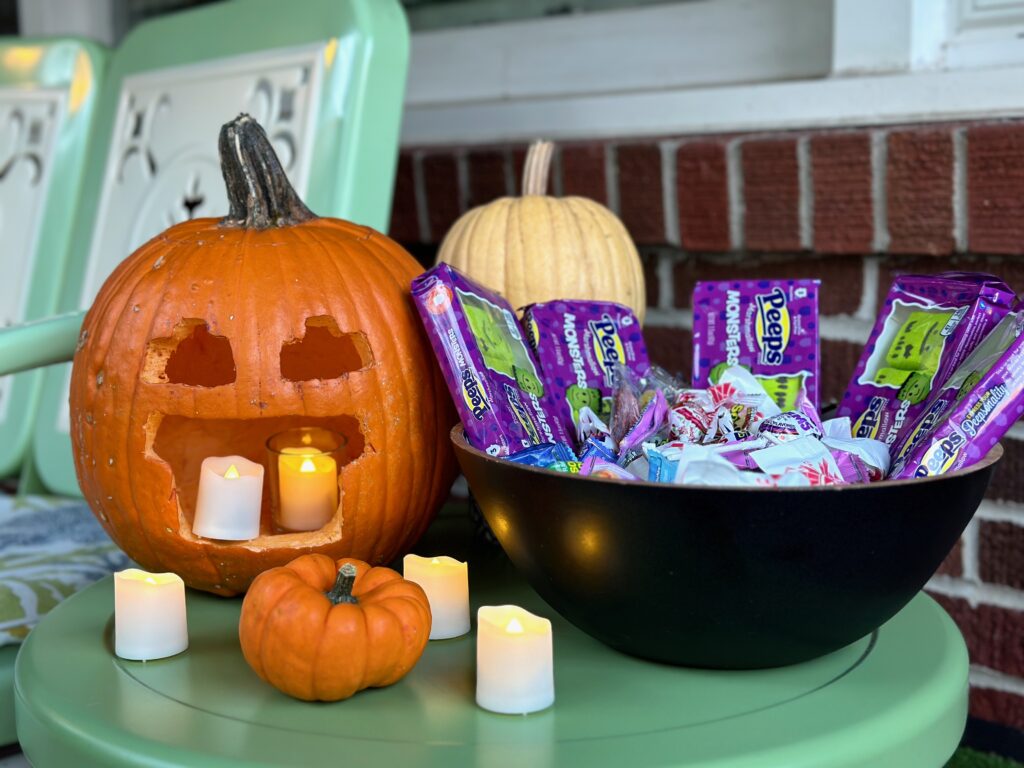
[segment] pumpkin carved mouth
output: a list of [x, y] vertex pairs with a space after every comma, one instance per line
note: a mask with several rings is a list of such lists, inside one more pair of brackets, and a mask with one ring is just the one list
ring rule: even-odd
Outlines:
[[299, 538], [308, 547], [341, 539], [344, 502], [344, 484], [340, 489], [338, 510], [330, 521], [318, 531], [288, 533], [274, 529], [271, 508], [272, 491], [264, 486], [260, 525], [260, 537], [246, 542], [221, 542], [195, 536], [192, 531], [202, 461], [209, 456], [239, 455], [266, 466], [268, 460], [266, 440], [276, 433], [300, 426], [320, 427], [341, 433], [347, 441], [339, 468], [343, 477], [343, 468], [360, 458], [367, 449], [358, 419], [349, 415], [325, 417], [289, 416], [254, 419], [201, 419], [153, 413], [147, 421], [147, 457], [169, 467], [179, 510], [179, 536], [184, 539], [222, 546], [245, 546], [253, 548], [292, 547]]

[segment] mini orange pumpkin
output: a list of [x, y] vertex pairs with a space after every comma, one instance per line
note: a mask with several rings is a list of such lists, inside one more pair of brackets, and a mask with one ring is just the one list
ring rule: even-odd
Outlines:
[[284, 567], [271, 569], [258, 576], [243, 600], [238, 634], [245, 659], [259, 677], [288, 695], [305, 700], [338, 701], [366, 688], [390, 686], [402, 678], [418, 663], [430, 635], [431, 615], [428, 599], [420, 586], [403, 578], [395, 571], [347, 558], [335, 562], [322, 554], [300, 556]]
[[[147, 570], [177, 572], [189, 586], [225, 595], [243, 592], [257, 574], [309, 552], [355, 557], [380, 565], [414, 545], [449, 492], [455, 464], [447, 433], [455, 419], [443, 380], [409, 296], [410, 280], [423, 270], [400, 245], [370, 228], [313, 214], [294, 192], [260, 125], [243, 115], [222, 128], [219, 147], [231, 211], [224, 220], [200, 219], [175, 225], [128, 256], [105, 282], [85, 319], [72, 371], [70, 402], [74, 460], [83, 495], [114, 542]], [[281, 533], [274, 528], [270, 507], [271, 489], [265, 489], [259, 537], [241, 542], [208, 540], [192, 534], [201, 463], [208, 456], [239, 455], [266, 464], [266, 440], [275, 433], [299, 426], [320, 426], [343, 434], [348, 442], [340, 473], [340, 506], [325, 527], [308, 533]]]

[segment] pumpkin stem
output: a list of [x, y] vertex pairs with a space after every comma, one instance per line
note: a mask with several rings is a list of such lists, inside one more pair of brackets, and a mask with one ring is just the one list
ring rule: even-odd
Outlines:
[[538, 140], [533, 143], [528, 150], [524, 164], [524, 168], [522, 184], [522, 195], [546, 195], [548, 186], [548, 180], [554, 145], [551, 141]]
[[291, 226], [317, 217], [306, 206], [292, 187], [270, 142], [260, 124], [248, 114], [242, 114], [221, 128], [218, 145], [222, 174], [225, 181], [230, 212], [221, 222], [221, 226], [238, 227], [261, 230], [273, 227]]
[[332, 604], [336, 605], [342, 603], [347, 603], [354, 604], [358, 603], [358, 599], [352, 595], [352, 591], [356, 577], [356, 567], [350, 563], [346, 563], [339, 570], [336, 581], [333, 587], [326, 595]]

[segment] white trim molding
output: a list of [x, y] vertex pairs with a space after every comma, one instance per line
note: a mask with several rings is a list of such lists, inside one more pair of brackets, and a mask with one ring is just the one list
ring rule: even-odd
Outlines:
[[527, 141], [540, 136], [558, 139], [723, 133], [1023, 116], [1020, 82], [1024, 81], [1024, 0], [693, 0], [633, 9], [414, 33], [402, 142], [409, 146]]
[[701, 134], [907, 123], [1024, 116], [1020, 85], [1024, 80], [1024, 66], [997, 69], [927, 72], [676, 90], [562, 97], [558, 99], [509, 99], [460, 104], [407, 107], [401, 140], [407, 145], [525, 141], [540, 136], [555, 139]]

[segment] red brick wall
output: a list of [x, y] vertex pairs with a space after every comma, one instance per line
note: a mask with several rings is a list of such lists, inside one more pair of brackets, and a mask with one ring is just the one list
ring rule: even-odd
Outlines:
[[[899, 271], [938, 272], [952, 267], [996, 272], [1024, 294], [1024, 120], [867, 129], [564, 143], [553, 167], [552, 190], [586, 195], [611, 205], [622, 218], [640, 248], [648, 281], [649, 309], [646, 336], [655, 361], [688, 375], [691, 367], [690, 297], [694, 280], [741, 276], [818, 277], [822, 279], [823, 393], [825, 400], [840, 398], [892, 276]], [[1006, 454], [981, 510], [928, 588], [963, 629], [972, 658], [972, 713], [1024, 729], [1024, 427], [1018, 425], [1004, 443]], [[391, 232], [426, 261], [454, 219], [468, 207], [519, 188], [523, 145], [463, 148], [404, 148], [398, 173]]]

